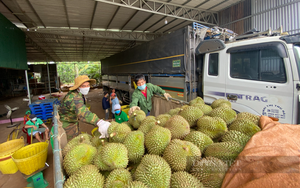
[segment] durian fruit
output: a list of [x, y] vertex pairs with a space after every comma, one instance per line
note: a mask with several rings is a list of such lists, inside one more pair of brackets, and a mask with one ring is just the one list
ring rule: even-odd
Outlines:
[[141, 124], [154, 121], [156, 120], [156, 117], [154, 116], [147, 116], [141, 123]]
[[253, 135], [261, 130], [260, 127], [259, 127], [250, 120], [244, 119], [239, 119], [235, 120], [229, 127], [229, 130], [235, 130], [245, 134], [248, 136], [252, 137]]
[[231, 108], [231, 102], [227, 100], [220, 98], [222, 99], [218, 99], [214, 101], [213, 102], [211, 105], [211, 106], [213, 109], [221, 106], [226, 105]]
[[125, 145], [128, 151], [128, 160], [135, 163], [141, 160], [145, 152], [144, 140], [144, 136], [143, 132], [139, 131], [131, 131], [126, 137], [123, 144]]
[[100, 171], [100, 172], [104, 177], [106, 179], [110, 173], [112, 171]]
[[197, 146], [190, 142], [177, 139], [173, 139], [170, 143], [166, 148], [163, 154], [163, 158], [167, 161], [173, 171], [188, 171], [190, 168], [195, 158], [200, 157], [201, 157], [201, 152], [199, 148]]
[[203, 116], [203, 112], [199, 108], [191, 106], [190, 106], [186, 108], [181, 111], [180, 111], [179, 115], [185, 118], [188, 122], [190, 126], [191, 127], [192, 127], [196, 126], [197, 120], [201, 117]]
[[62, 153], [63, 157], [75, 146], [76, 146], [81, 143], [89, 144], [92, 145], [91, 141], [90, 141], [92, 137], [91, 135], [84, 133], [85, 134], [80, 134], [68, 142], [64, 148], [63, 147]]
[[238, 131], [232, 130], [227, 132], [223, 135], [223, 136], [221, 141], [224, 142], [234, 141], [238, 143], [242, 146], [244, 147], [248, 141], [249, 141], [251, 137], [244, 134]]
[[251, 120], [254, 124], [259, 125], [260, 116], [259, 115], [255, 115], [248, 112], [241, 112], [237, 114], [237, 119], [244, 119]]
[[194, 144], [200, 149], [200, 150], [202, 154], [204, 150], [205, 150], [207, 146], [213, 143], [213, 141], [210, 137], [203, 133], [199, 131], [192, 131], [183, 139], [186, 141], [188, 141]]
[[214, 143], [208, 146], [205, 151], [204, 154], [205, 157], [215, 157], [220, 159], [227, 163], [227, 164], [232, 163], [243, 149], [243, 146], [242, 146], [236, 142], [232, 141], [228, 142], [226, 142]]
[[204, 104], [204, 100], [200, 97], [198, 97], [194, 99], [189, 102], [190, 107], [191, 106], [195, 104], [195, 103], [199, 103]]
[[135, 172], [141, 161], [140, 161], [136, 163], [133, 163], [131, 161], [128, 165], [127, 169], [131, 174], [133, 178], [135, 173]]
[[227, 127], [226, 122], [222, 119], [218, 117], [202, 116], [204, 117], [199, 118], [197, 122], [197, 130], [207, 135], [212, 139], [217, 139], [224, 135], [227, 130], [228, 130]]
[[105, 138], [101, 138], [101, 139], [98, 137], [94, 137], [96, 136], [92, 137], [90, 141], [91, 141], [91, 145], [97, 148], [102, 144], [102, 141], [104, 141], [105, 143], [106, 139]]
[[170, 142], [171, 140], [171, 133], [169, 129], [156, 125], [149, 131], [145, 137], [145, 145], [149, 154], [151, 154], [162, 155], [165, 149]]
[[129, 119], [129, 123], [136, 129], [139, 128], [139, 127], [141, 123], [146, 117], [146, 115], [144, 111], [142, 110], [135, 110], [131, 115]]
[[214, 157], [207, 157], [203, 159], [197, 159], [192, 167], [190, 171], [191, 174], [201, 181], [204, 187], [209, 188], [220, 188], [222, 184], [223, 180], [228, 169], [228, 167], [226, 163], [219, 159]]
[[101, 135], [102, 134], [98, 131], [95, 131], [93, 134], [93, 136], [99, 138]]
[[203, 113], [205, 115], [209, 114], [212, 110], [212, 107], [208, 105], [200, 103], [196, 103], [191, 106], [196, 107], [200, 109]]
[[171, 169], [168, 163], [161, 157], [157, 155], [153, 155], [147, 154], [148, 155], [144, 155], [140, 164], [137, 168], [135, 174], [135, 180], [143, 182], [146, 186], [150, 188], [165, 187], [169, 187], [170, 185], [171, 173]]
[[156, 118], [158, 125], [162, 126], [163, 128], [165, 124], [171, 117], [171, 115], [167, 114], [160, 114], [162, 115], [158, 115]]
[[221, 106], [213, 109], [208, 115], [212, 117], [219, 117], [223, 119], [226, 123], [228, 125], [230, 124], [236, 119], [237, 115], [235, 111], [230, 108], [226, 106]]
[[182, 110], [186, 108], [187, 107], [189, 107], [189, 105], [185, 105], [181, 106], [181, 108]]
[[63, 161], [63, 165], [68, 175], [71, 175], [83, 166], [86, 165], [91, 164], [93, 160], [96, 153], [97, 153], [97, 149], [94, 147], [88, 144], [79, 144], [71, 149], [66, 155]]
[[153, 117], [155, 117], [153, 116], [151, 118], [150, 118], [147, 117], [144, 121], [143, 120], [139, 128], [137, 129], [142, 132], [146, 135], [152, 128], [153, 126], [157, 125], [156, 119], [154, 118], [152, 118]]
[[190, 126], [189, 124], [182, 116], [178, 115], [174, 115], [166, 122], [165, 127], [166, 128], [170, 130], [172, 137], [172, 139], [181, 139], [185, 137], [186, 135], [190, 133]]
[[132, 177], [129, 171], [125, 169], [121, 168], [120, 168], [112, 171], [108, 176], [105, 181], [105, 188], [122, 188], [130, 184], [131, 181], [132, 183]]
[[101, 152], [102, 158], [103, 163], [107, 165], [111, 169], [122, 168], [126, 168], [128, 164], [128, 151], [125, 145], [120, 143], [109, 143], [105, 145], [104, 146]]
[[93, 165], [85, 165], [79, 169], [72, 175], [66, 180], [63, 187], [66, 188], [78, 188], [82, 187], [97, 188], [103, 188], [104, 186], [104, 181], [105, 181], [103, 176], [100, 172], [99, 174], [97, 167]]
[[100, 171], [110, 171], [112, 170], [109, 166], [104, 163], [103, 162], [101, 153], [104, 146], [103, 145], [99, 145], [101, 146], [98, 146], [96, 155], [94, 156], [93, 163]]
[[171, 188], [204, 188], [203, 184], [194, 176], [185, 171], [178, 171], [180, 172], [176, 172], [171, 175]]
[[109, 135], [109, 140], [110, 142], [123, 143], [125, 138], [127, 135], [127, 134], [131, 132], [131, 128], [126, 124], [124, 123], [118, 124], [120, 123], [112, 123], [108, 128], [107, 132]]
[[147, 187], [143, 182], [139, 181], [133, 181], [129, 183], [130, 184], [125, 187], [126, 188], [147, 188]]
[[174, 108], [176, 109], [171, 109], [168, 113], [172, 116], [176, 115], [183, 109], [179, 108]]
[[122, 122], [125, 124], [129, 127], [130, 127], [130, 128], [133, 132], [134, 129], [132, 125], [127, 121], [128, 122]]

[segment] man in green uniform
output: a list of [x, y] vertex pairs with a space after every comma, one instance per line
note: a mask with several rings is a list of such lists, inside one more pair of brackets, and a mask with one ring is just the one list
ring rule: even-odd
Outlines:
[[[45, 132], [45, 136], [47, 141], [49, 138], [49, 129], [44, 123], [41, 119], [36, 117], [35, 114], [30, 114], [29, 119], [26, 123], [24, 127], [26, 128], [29, 135], [33, 134], [39, 142], [43, 142], [42, 141], [39, 135], [40, 134], [44, 132]], [[40, 125], [44, 127], [45, 128], [40, 128]]]
[[79, 134], [79, 129], [78, 120], [80, 120], [93, 125], [99, 127], [99, 132], [101, 133], [101, 137], [107, 137], [107, 129], [109, 124], [103, 122], [105, 121], [99, 119], [97, 115], [91, 112], [86, 106], [86, 99], [85, 97], [88, 93], [90, 88], [90, 84], [95, 84], [95, 79], [89, 79], [87, 75], [78, 76], [75, 80], [75, 85], [68, 90], [70, 90], [64, 98], [62, 102], [59, 110], [60, 120], [62, 122], [62, 126], [66, 133], [68, 141]]
[[147, 117], [149, 115], [152, 108], [152, 96], [156, 93], [162, 94], [168, 101], [170, 97], [171, 99], [171, 95], [167, 93], [158, 86], [154, 85], [150, 83], [146, 83], [145, 76], [141, 74], [137, 75], [136, 74], [135, 81], [137, 87], [133, 93], [132, 96], [132, 101], [130, 104], [129, 116], [135, 110], [142, 110], [146, 113]]

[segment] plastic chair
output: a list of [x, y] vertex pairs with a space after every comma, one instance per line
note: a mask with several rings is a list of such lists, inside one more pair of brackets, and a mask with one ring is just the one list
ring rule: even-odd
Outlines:
[[[25, 125], [22, 129], [22, 130], [27, 136], [27, 143], [30, 144], [32, 143], [33, 135], [31, 134], [30, 136], [28, 133], [27, 128], [25, 128]], [[43, 140], [43, 136], [44, 132], [41, 133], [41, 137]], [[32, 127], [31, 129], [33, 129]]]

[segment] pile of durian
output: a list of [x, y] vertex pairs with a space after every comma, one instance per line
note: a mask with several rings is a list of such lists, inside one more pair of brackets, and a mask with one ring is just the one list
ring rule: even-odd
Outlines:
[[198, 97], [180, 108], [172, 109], [168, 113], [157, 116], [146, 116], [142, 110], [134, 111], [128, 122], [119, 124], [113, 121], [108, 130], [109, 138], [105, 139], [99, 139], [100, 133], [97, 132], [93, 137], [88, 134], [82, 134], [72, 139], [63, 149], [63, 166], [66, 172], [68, 179], [64, 182], [64, 187], [69, 188], [99, 188], [103, 187], [108, 188], [147, 188], [166, 188], [170, 187], [179, 188], [199, 188], [203, 187], [216, 188], [221, 187], [223, 179], [227, 170], [242, 150], [248, 141], [256, 132], [260, 131], [258, 124], [260, 117], [246, 112], [237, 113], [232, 109], [229, 101], [222, 99], [215, 100], [210, 106], [205, 104], [202, 98]]

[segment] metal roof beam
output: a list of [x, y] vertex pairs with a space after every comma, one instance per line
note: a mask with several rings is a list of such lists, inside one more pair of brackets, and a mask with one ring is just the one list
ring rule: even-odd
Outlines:
[[37, 17], [40, 22], [44, 27], [45, 29], [46, 27], [46, 25], [45, 25], [40, 17], [33, 6], [32, 5], [30, 1], [28, 0], [26, 0], [26, 1], [30, 7], [33, 11], [34, 13]]
[[66, 2], [66, 0], [63, 0], [64, 7], [67, 20], [68, 27], [71, 28], [69, 20], [68, 12]]
[[52, 28], [37, 28], [35, 32], [35, 30], [31, 30], [27, 31], [26, 29], [23, 29], [24, 32], [37, 33], [44, 33], [60, 35], [87, 37], [99, 38], [112, 39], [129, 40], [144, 41], [150, 41], [162, 35], [160, 34], [151, 33], [137, 32], [128, 32], [120, 31], [116, 32], [110, 31], [101, 31], [85, 29], [72, 29]]
[[90, 29], [92, 29], [92, 27], [94, 19], [95, 14], [97, 7], [98, 3], [96, 0], [94, 7], [92, 16], [90, 24]]
[[[164, 16], [164, 17], [160, 19], [156, 22], [144, 30], [145, 31], [146, 31], [151, 28], [158, 23], [167, 18], [167, 16]], [[186, 2], [181, 5], [183, 6], [190, 2], [192, 0], [187, 0]], [[177, 11], [177, 10], [176, 9], [176, 11]]]
[[[147, 2], [143, 0], [130, 0], [117, 2], [113, 0], [94, 0], [96, 1], [114, 5], [142, 11], [156, 14], [175, 18], [180, 19], [196, 22], [207, 25], [218, 25], [218, 18], [210, 20], [213, 22], [209, 22], [209, 20], [203, 21], [202, 20], [200, 16], [194, 16], [197, 15], [201, 15], [201, 13], [209, 14], [214, 17], [217, 12], [215, 11], [201, 9], [184, 6], [171, 3], [167, 3], [159, 1], [147, 1]], [[145, 3], [146, 6], [140, 6], [141, 3]]]
[[126, 25], [134, 18], [132, 17], [136, 17], [134, 16], [140, 11], [136, 11], [126, 22], [120, 29], [121, 30], [123, 30]]
[[117, 7], [117, 9], [112, 17], [109, 22], [106, 28], [109, 29], [110, 26], [115, 17], [118, 12], [120, 8], [121, 7]]
[[[114, 46], [109, 44], [114, 44], [114, 42], [109, 42], [95, 43], [95, 42], [90, 45], [94, 46], [98, 46], [103, 45], [110, 47], [108, 46]], [[50, 45], [51, 46], [56, 46], [51, 44], [60, 44], [57, 42], [46, 42], [48, 44], [45, 44], [45, 42], [43, 42], [36, 41], [36, 43], [41, 43], [38, 45], [42, 47]], [[63, 42], [63, 45], [67, 47], [77, 46], [78, 48], [78, 46], [82, 46], [82, 43], [67, 43]], [[127, 41], [129, 42], [121, 42], [121, 41], [117, 44], [120, 45], [122, 44], [124, 46], [129, 44], [131, 42]], [[35, 40], [41, 39], [43, 38], [35, 38]], [[26, 47], [31, 47], [29, 46], [28, 46]], [[70, 45], [72, 46], [67, 46]], [[91, 42], [93, 42], [92, 40]], [[139, 42], [138, 44], [140, 44]]]
[[48, 60], [57, 61], [46, 52], [38, 45], [27, 35], [26, 40], [26, 42], [30, 43], [31, 45], [35, 47], [38, 51], [45, 55]]

